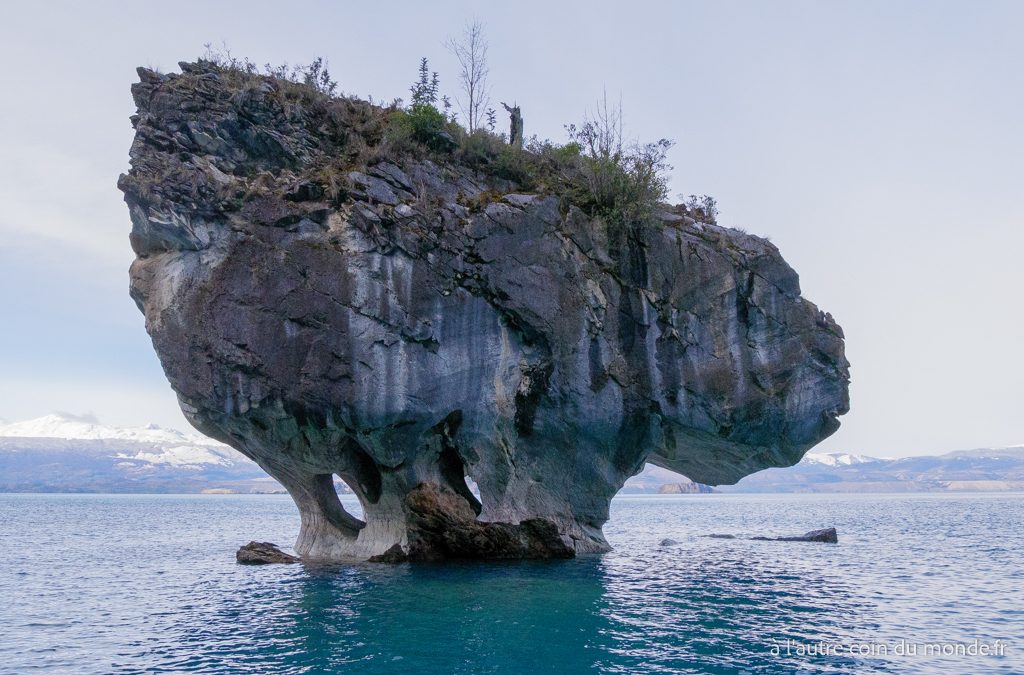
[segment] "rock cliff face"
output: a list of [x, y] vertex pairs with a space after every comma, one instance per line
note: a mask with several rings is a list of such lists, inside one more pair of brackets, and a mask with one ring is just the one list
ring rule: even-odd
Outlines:
[[[182, 64], [182, 75], [162, 75], [143, 69], [132, 91], [138, 109], [130, 172], [120, 180], [132, 221], [131, 295], [145, 315], [147, 329], [185, 415], [196, 428], [250, 456], [289, 490], [302, 516], [296, 551], [306, 559], [467, 556], [477, 540], [483, 555], [551, 556], [608, 549], [602, 533], [612, 495], [648, 461], [707, 484], [731, 483], [765, 467], [789, 466], [835, 429], [847, 406], [848, 369], [840, 327], [800, 295], [798, 277], [767, 240], [693, 220], [682, 210], [666, 211], [656, 226], [610, 228], [557, 194], [526, 194], [512, 181], [491, 178], [443, 157], [409, 154], [373, 159], [338, 174], [336, 160], [367, 140], [354, 121], [373, 108], [359, 101], [324, 102], [289, 95], [286, 83], [263, 77], [238, 77], [202, 64]], [[350, 485], [363, 506], [364, 521], [346, 512], [334, 491], [332, 473]], [[467, 475], [479, 486], [479, 501], [467, 487]], [[513, 552], [491, 549], [512, 541]]]

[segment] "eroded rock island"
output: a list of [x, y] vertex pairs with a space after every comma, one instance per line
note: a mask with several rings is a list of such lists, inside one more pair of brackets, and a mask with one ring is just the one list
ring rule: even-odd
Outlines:
[[[381, 109], [365, 101], [312, 96], [293, 83], [184, 62], [181, 75], [139, 70], [130, 172], [120, 180], [132, 221], [131, 292], [184, 414], [197, 429], [251, 457], [290, 492], [302, 516], [296, 551], [306, 560], [474, 557], [555, 557], [608, 550], [602, 531], [615, 492], [648, 461], [709, 485], [730, 483], [763, 468], [793, 465], [812, 446], [836, 430], [848, 404], [848, 369], [840, 326], [801, 295], [798, 277], [768, 240], [697, 220], [685, 207], [665, 207], [651, 222], [613, 225], [574, 203], [573, 196], [479, 167], [456, 152], [416, 152], [390, 148], [380, 129]], [[349, 485], [362, 504], [362, 520], [343, 509], [334, 487], [335, 475]]]

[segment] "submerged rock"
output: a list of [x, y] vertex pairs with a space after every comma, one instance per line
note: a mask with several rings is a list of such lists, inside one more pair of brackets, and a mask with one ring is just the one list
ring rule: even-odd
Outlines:
[[250, 543], [240, 547], [236, 554], [236, 562], [244, 564], [260, 564], [295, 563], [300, 561], [300, 559], [284, 552], [274, 544], [267, 542], [259, 542], [251, 541]]
[[[132, 219], [131, 292], [185, 416], [201, 431], [243, 452], [284, 485], [298, 506], [302, 523], [295, 549], [303, 558], [326, 560], [404, 554], [411, 558], [549, 556], [608, 550], [602, 531], [613, 494], [647, 461], [708, 485], [731, 483], [762, 468], [794, 465], [805, 451], [836, 430], [847, 405], [848, 368], [839, 325], [800, 295], [798, 277], [768, 240], [680, 216], [615, 226], [582, 210], [570, 197], [482, 173], [443, 154], [389, 153], [380, 140], [387, 114], [363, 101], [325, 100], [296, 85], [201, 64], [182, 64], [182, 75], [162, 75], [143, 69], [132, 90], [137, 108], [130, 172], [119, 181]], [[346, 482], [361, 501], [364, 521], [345, 511], [334, 490], [334, 474]], [[468, 475], [479, 486], [479, 501], [466, 485]]]
[[673, 539], [669, 538], [665, 538], [660, 541], [659, 546], [664, 547], [670, 547], [678, 545], [679, 542]]

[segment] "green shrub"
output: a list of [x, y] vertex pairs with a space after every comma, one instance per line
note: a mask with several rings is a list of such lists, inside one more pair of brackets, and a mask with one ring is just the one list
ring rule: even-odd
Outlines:
[[666, 138], [651, 143], [628, 145], [624, 142], [621, 105], [609, 108], [606, 96], [598, 105], [595, 114], [580, 125], [567, 125], [568, 136], [578, 150], [580, 172], [578, 178], [579, 196], [592, 212], [619, 223], [648, 219], [651, 211], [667, 197], [668, 170], [667, 153], [674, 143]]
[[449, 128], [450, 124], [445, 115], [431, 104], [422, 103], [414, 105], [407, 110], [397, 110], [392, 114], [390, 123], [398, 135], [405, 133], [414, 141], [420, 143], [435, 152], [450, 152], [456, 148], [456, 142]]
[[531, 190], [536, 188], [540, 172], [534, 159], [528, 151], [513, 145], [503, 144], [500, 151], [492, 163], [489, 171], [496, 177], [516, 182], [524, 189]]
[[487, 172], [497, 158], [505, 149], [507, 145], [503, 138], [493, 133], [479, 129], [471, 133], [462, 133], [458, 135], [458, 149], [456, 153], [456, 158], [465, 165]]
[[578, 143], [574, 142], [570, 142], [561, 146], [548, 144], [553, 157], [557, 161], [564, 163], [570, 163], [575, 161], [580, 157], [582, 149]]

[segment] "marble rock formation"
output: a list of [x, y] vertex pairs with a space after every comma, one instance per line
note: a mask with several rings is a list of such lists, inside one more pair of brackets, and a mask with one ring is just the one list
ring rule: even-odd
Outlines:
[[[459, 154], [391, 148], [372, 125], [381, 109], [354, 99], [325, 100], [293, 83], [225, 70], [200, 61], [170, 75], [139, 68], [130, 173], [120, 179], [132, 222], [131, 292], [184, 414], [197, 429], [252, 458], [288, 490], [298, 507], [302, 526], [294, 549], [307, 560], [508, 556], [550, 557], [608, 550], [602, 531], [613, 494], [648, 461], [709, 485], [731, 483], [756, 470], [795, 464], [805, 451], [836, 430], [848, 404], [848, 369], [840, 326], [801, 295], [797, 276], [768, 240], [696, 220], [684, 207], [666, 208], [655, 224], [613, 227], [575, 205], [570, 195], [534, 189], [461, 161]], [[363, 506], [361, 519], [343, 509], [334, 487], [335, 475], [350, 486]]]

